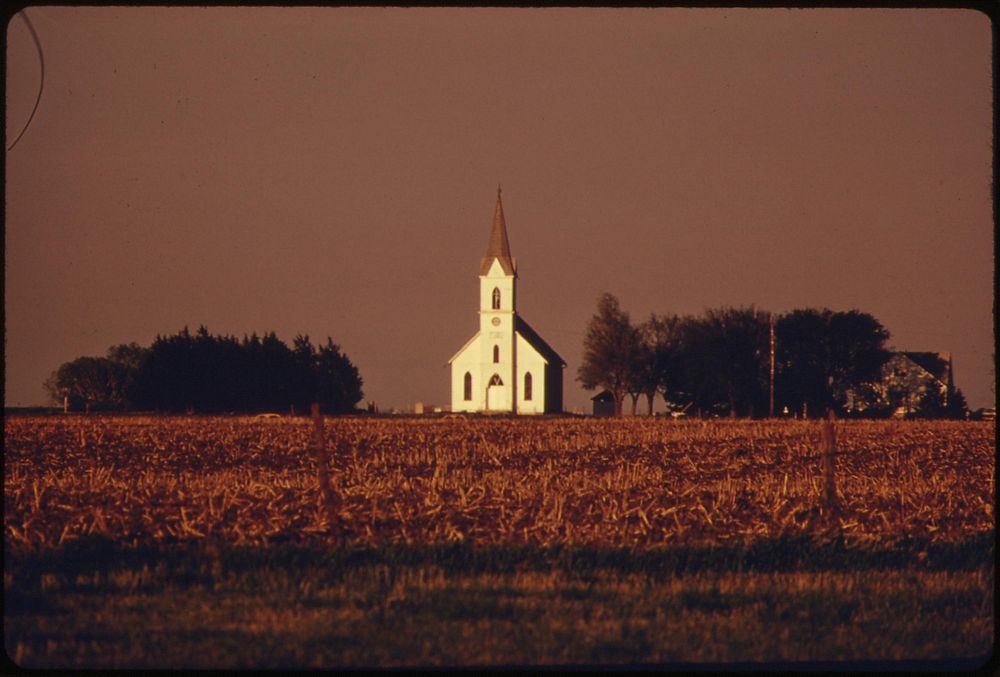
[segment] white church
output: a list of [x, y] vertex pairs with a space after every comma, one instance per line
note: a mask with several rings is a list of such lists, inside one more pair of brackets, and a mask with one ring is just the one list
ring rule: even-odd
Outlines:
[[479, 330], [448, 362], [451, 368], [451, 411], [456, 412], [504, 412], [520, 414], [562, 413], [562, 384], [565, 362], [516, 312], [517, 265], [511, 255], [499, 186], [488, 250], [480, 263]]

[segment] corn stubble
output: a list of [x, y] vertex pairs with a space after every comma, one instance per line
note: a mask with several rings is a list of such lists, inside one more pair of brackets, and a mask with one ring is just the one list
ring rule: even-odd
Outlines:
[[991, 422], [838, 421], [832, 434], [818, 422], [446, 418], [406, 419], [325, 418], [321, 427], [306, 419], [7, 416], [5, 420], [5, 643], [15, 664], [40, 668], [405, 666], [933, 659], [986, 656], [992, 647], [995, 428]]
[[164, 418], [8, 417], [5, 421], [5, 545], [13, 550], [51, 548], [94, 533], [119, 542], [164, 543], [205, 540], [247, 545], [326, 542], [362, 546], [463, 541], [468, 543], [640, 548], [721, 543], [788, 536], [839, 535], [852, 542], [886, 543], [906, 536], [955, 541], [993, 530], [995, 441], [993, 423], [943, 422], [837, 422], [836, 512], [827, 508], [819, 423], [796, 421], [768, 422], [620, 420], [390, 419], [329, 418], [324, 421], [331, 500], [322, 499], [310, 421], [291, 419], [262, 421], [249, 418]]

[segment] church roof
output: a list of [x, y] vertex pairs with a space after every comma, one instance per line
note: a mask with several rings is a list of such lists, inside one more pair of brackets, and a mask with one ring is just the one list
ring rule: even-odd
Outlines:
[[446, 364], [451, 364], [468, 348], [478, 339], [481, 333], [478, 330], [454, 355], [450, 358]]
[[506, 275], [514, 275], [516, 270], [515, 263], [511, 255], [506, 226], [502, 205], [500, 187], [498, 187], [496, 207], [487, 251], [481, 262], [480, 275], [487, 275], [493, 260], [497, 259]]
[[548, 363], [565, 366], [566, 362], [545, 342], [525, 320], [518, 315], [514, 316], [514, 331], [522, 335], [526, 341], [535, 348]]

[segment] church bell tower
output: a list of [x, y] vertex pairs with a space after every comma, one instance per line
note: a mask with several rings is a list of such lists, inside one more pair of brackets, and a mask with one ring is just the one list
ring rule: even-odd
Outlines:
[[511, 256], [501, 197], [501, 190], [499, 186], [488, 248], [480, 264], [480, 334], [484, 339], [480, 344], [482, 371], [480, 381], [485, 388], [485, 409], [489, 411], [515, 411], [514, 404], [516, 400], [516, 356], [515, 335], [517, 262]]

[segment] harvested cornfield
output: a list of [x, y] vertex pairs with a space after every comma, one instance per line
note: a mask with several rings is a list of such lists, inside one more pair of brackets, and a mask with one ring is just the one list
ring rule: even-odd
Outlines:
[[837, 421], [832, 442], [820, 422], [548, 418], [327, 418], [321, 447], [309, 419], [10, 416], [5, 419], [4, 606], [5, 646], [16, 664], [32, 668], [309, 668], [516, 665], [632, 665], [686, 669], [691, 663], [794, 668], [817, 661], [842, 669], [970, 670], [982, 664], [992, 650], [995, 434], [993, 422]]
[[836, 531], [849, 540], [882, 541], [914, 536], [955, 540], [993, 529], [995, 441], [992, 422], [838, 422], [835, 466], [838, 512], [826, 515], [818, 422], [768, 422], [548, 419], [327, 419], [325, 429], [336, 520], [321, 509], [316, 455], [311, 451], [311, 423], [304, 419], [259, 420], [251, 418], [9, 417], [5, 422], [5, 537], [8, 548], [52, 547], [94, 533], [121, 542], [169, 542], [205, 538], [239, 544], [326, 541], [364, 545], [449, 542], [640, 547], [701, 544]]

